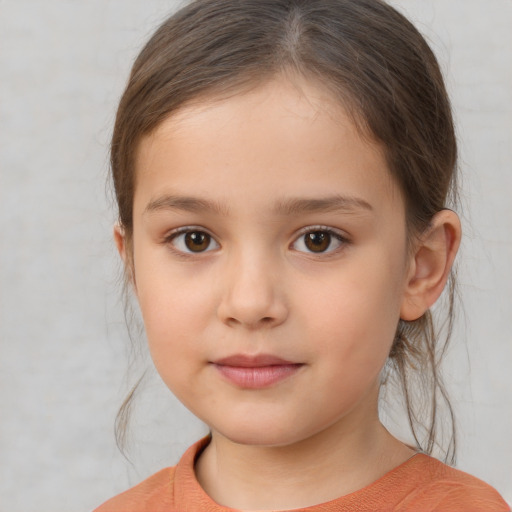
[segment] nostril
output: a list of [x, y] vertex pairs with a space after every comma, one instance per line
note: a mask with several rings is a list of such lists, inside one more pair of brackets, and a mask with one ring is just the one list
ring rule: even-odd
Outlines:
[[232, 317], [226, 319], [226, 323], [232, 326], [241, 325], [245, 325], [251, 328], [256, 328], [266, 326], [272, 326], [276, 321], [276, 319], [270, 316], [260, 318], [258, 321], [252, 322], [242, 321], [236, 318]]

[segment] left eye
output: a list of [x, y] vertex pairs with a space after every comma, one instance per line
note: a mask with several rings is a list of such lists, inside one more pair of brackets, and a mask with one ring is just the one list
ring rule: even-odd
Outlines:
[[185, 253], [201, 253], [213, 250], [219, 248], [219, 245], [211, 235], [203, 231], [197, 230], [189, 230], [173, 234], [169, 242], [179, 251]]
[[332, 231], [319, 229], [305, 232], [292, 244], [293, 249], [303, 252], [312, 253], [330, 253], [341, 247], [345, 241], [342, 236]]

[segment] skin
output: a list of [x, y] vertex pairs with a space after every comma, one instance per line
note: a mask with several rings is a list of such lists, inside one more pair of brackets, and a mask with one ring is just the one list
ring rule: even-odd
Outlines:
[[[183, 107], [140, 142], [136, 161], [137, 183], [134, 200], [133, 236], [129, 243], [120, 227], [115, 230], [117, 246], [130, 270], [145, 324], [151, 355], [164, 382], [192, 412], [208, 424], [212, 432], [212, 440], [197, 462], [196, 474], [203, 488], [218, 503], [242, 510], [291, 509], [325, 502], [366, 486], [412, 456], [414, 452], [390, 435], [379, 422], [377, 408], [380, 374], [388, 355], [399, 319], [417, 319], [437, 298], [443, 288], [460, 239], [460, 226], [454, 212], [442, 211], [433, 220], [431, 227], [412, 248], [408, 244], [404, 200], [388, 170], [380, 146], [362, 138], [343, 109], [319, 86], [300, 79], [277, 78], [246, 93]], [[244, 389], [225, 379], [213, 362], [237, 354], [249, 355], [268, 354], [302, 365], [284, 380], [260, 389]], [[211, 236], [202, 252], [190, 252], [183, 234], [176, 231], [184, 228]], [[332, 240], [324, 252], [312, 252], [305, 243], [305, 233], [321, 231]]]

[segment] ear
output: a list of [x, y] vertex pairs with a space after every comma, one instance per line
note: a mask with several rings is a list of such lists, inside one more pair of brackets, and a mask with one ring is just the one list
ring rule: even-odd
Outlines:
[[118, 223], [116, 223], [113, 230], [114, 238], [115, 243], [120, 256], [123, 261], [125, 268], [126, 274], [129, 278], [135, 287], [135, 282], [133, 264], [133, 259], [131, 253], [131, 249], [127, 240], [124, 228]]
[[421, 236], [416, 244], [411, 261], [399, 318], [406, 321], [412, 321], [421, 317], [435, 302], [441, 294], [449, 277], [450, 271], [460, 244], [461, 236], [461, 228], [460, 221], [456, 213], [450, 210], [442, 210], [434, 216], [429, 226]]
[[126, 264], [126, 248], [124, 228], [118, 223], [116, 223], [113, 230], [114, 238], [115, 243], [119, 254], [124, 263]]

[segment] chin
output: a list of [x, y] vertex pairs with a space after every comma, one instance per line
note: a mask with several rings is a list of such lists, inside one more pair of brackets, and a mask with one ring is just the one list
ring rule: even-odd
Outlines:
[[263, 424], [260, 422], [255, 422], [249, 424], [245, 422], [241, 424], [233, 422], [228, 426], [220, 425], [218, 426], [212, 425], [211, 430], [218, 433], [223, 437], [234, 443], [247, 446], [274, 447], [283, 447], [291, 445], [310, 437], [313, 433], [297, 432], [288, 426], [278, 425], [274, 422], [267, 422]]
[[295, 440], [285, 435], [281, 436], [269, 433], [255, 432], [242, 433], [238, 432], [233, 434], [220, 432], [224, 437], [228, 439], [233, 443], [246, 446], [271, 447], [282, 447], [294, 444]]

